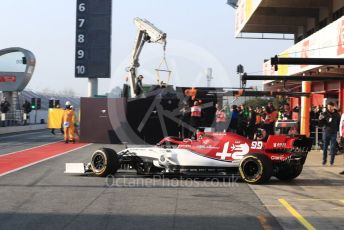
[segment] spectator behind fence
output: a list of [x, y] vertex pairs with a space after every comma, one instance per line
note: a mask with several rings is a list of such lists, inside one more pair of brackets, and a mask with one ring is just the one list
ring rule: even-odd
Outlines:
[[239, 113], [236, 105], [232, 105], [230, 115], [230, 120], [229, 131], [233, 133], [236, 133], [237, 131], [238, 117]]
[[255, 132], [256, 134], [256, 116], [257, 116], [255, 111], [254, 110], [252, 106], [250, 106], [248, 107], [249, 111], [248, 109], [247, 127], [247, 138], [251, 139], [251, 141], [254, 137]]
[[244, 105], [240, 105], [238, 110], [238, 114], [237, 129], [237, 134], [242, 136], [246, 136], [247, 128], [247, 114], [245, 110]]
[[262, 120], [264, 116], [264, 115], [261, 108], [257, 107], [255, 113], [256, 111], [256, 122], [255, 124], [257, 128], [261, 128], [262, 124]]
[[222, 105], [216, 104], [216, 115], [215, 113], [216, 119], [216, 132], [224, 132], [226, 129], [226, 115], [224, 110], [226, 109], [221, 106]]
[[195, 137], [195, 135], [201, 124], [202, 112], [202, 108], [200, 107], [200, 103], [197, 99], [195, 102], [194, 100], [194, 104], [191, 108], [191, 116], [190, 123], [193, 128], [195, 128], [195, 132], [192, 135], [192, 137]]
[[29, 123], [27, 122], [29, 119], [29, 115], [32, 110], [31, 105], [31, 103], [26, 100], [25, 101], [23, 105], [22, 104], [23, 112], [24, 112], [23, 115], [23, 124], [26, 125]]
[[0, 104], [1, 120], [1, 124], [2, 122], [1, 126], [5, 126], [6, 120], [6, 113], [9, 112], [10, 108], [10, 104], [7, 100], [6, 97], [2, 97], [4, 98], [2, 99]]
[[0, 107], [1, 113], [5, 113], [9, 112], [10, 108], [10, 103], [8, 102], [6, 97], [3, 97], [2, 101], [1, 99]]
[[267, 107], [266, 108], [266, 115], [264, 121], [264, 128], [268, 134], [269, 135], [273, 135], [274, 133], [274, 126], [275, 122], [277, 119], [278, 114], [273, 105], [272, 102], [269, 102]]

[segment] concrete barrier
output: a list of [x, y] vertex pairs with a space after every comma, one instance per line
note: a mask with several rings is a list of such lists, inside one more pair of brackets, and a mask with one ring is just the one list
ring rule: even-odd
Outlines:
[[34, 124], [36, 125], [19, 126], [18, 126], [0, 127], [0, 135], [3, 134], [15, 133], [29, 131], [40, 130], [45, 129], [47, 128], [47, 124]]

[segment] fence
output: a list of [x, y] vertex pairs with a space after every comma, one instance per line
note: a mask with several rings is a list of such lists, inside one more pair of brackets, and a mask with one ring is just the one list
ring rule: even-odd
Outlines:
[[23, 114], [24, 114], [22, 110], [14, 110], [16, 111], [7, 112], [6, 114], [2, 113], [1, 114], [1, 125], [2, 127], [7, 126], [15, 126], [22, 125], [24, 124], [23, 119]]
[[16, 111], [7, 112], [6, 114], [0, 113], [1, 114], [0, 118], [1, 123], [0, 126], [4, 127], [5, 126], [18, 126], [28, 124], [37, 124], [46, 123], [48, 112], [47, 110], [33, 110], [26, 118], [26, 122], [25, 124], [24, 118], [24, 114], [23, 110], [14, 110]]
[[320, 126], [315, 126], [314, 130], [315, 131], [311, 132], [311, 136], [313, 139], [313, 149], [317, 150], [321, 149], [322, 142], [323, 128], [319, 127]]

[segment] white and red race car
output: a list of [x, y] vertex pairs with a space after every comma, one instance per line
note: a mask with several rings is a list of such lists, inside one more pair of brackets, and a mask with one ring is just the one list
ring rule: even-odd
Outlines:
[[307, 155], [311, 148], [312, 144], [312, 140], [302, 136], [291, 137], [286, 135], [270, 135], [266, 142], [258, 141], [253, 141], [239, 135], [230, 133], [199, 132], [197, 136], [196, 140], [167, 137], [160, 141], [155, 147], [133, 148], [127, 148], [117, 153], [113, 150], [108, 148], [103, 148], [98, 150], [93, 153], [90, 164], [66, 163], [66, 173], [78, 173], [93, 172], [95, 175], [104, 177], [111, 174], [115, 174], [122, 165], [129, 165], [136, 170], [138, 174], [150, 175], [154, 175], [158, 174], [162, 175], [177, 174], [189, 176], [200, 176], [233, 175], [234, 171], [238, 172], [241, 178], [246, 182], [255, 184], [269, 181], [270, 177], [274, 176], [281, 180], [291, 180], [299, 176], [303, 168]]

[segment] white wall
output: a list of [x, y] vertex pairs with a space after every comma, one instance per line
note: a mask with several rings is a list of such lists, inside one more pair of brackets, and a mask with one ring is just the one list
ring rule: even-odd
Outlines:
[[[44, 119], [45, 123], [47, 123], [47, 121], [48, 111], [46, 110], [37, 110], [37, 117], [36, 122], [39, 123], [40, 123], [40, 120], [43, 119]], [[30, 124], [36, 123], [35, 122], [35, 111], [33, 110], [30, 114]]]

